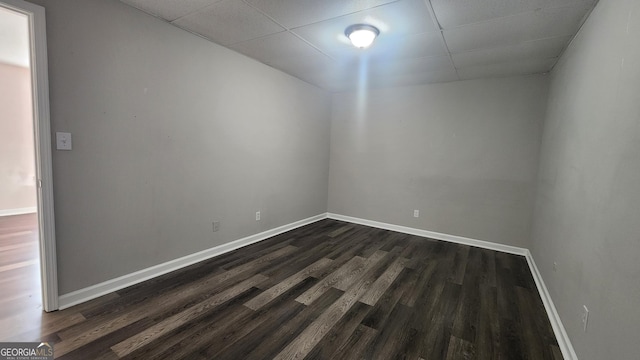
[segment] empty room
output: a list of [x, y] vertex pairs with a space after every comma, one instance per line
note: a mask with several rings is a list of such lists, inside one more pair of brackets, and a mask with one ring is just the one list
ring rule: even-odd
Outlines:
[[[0, 359], [32, 353], [39, 359], [572, 359], [591, 360], [640, 359], [640, 6], [639, 0], [0, 0], [0, 10], [17, 16], [24, 25], [22, 40], [5, 24], [0, 24], [1, 111], [17, 104], [14, 94], [25, 94], [26, 131], [29, 173], [19, 178], [8, 164], [19, 156], [14, 134], [7, 129], [0, 166], [0, 181], [28, 183], [32, 200], [29, 215], [0, 210]], [[21, 41], [26, 52], [21, 65], [4, 64], [2, 53]], [[21, 73], [22, 85], [10, 85], [7, 68]], [[13, 131], [14, 115], [4, 110], [2, 124]]]

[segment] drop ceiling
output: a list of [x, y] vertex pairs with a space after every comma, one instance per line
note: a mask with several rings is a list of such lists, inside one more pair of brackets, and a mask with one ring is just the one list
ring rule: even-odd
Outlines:
[[[121, 1], [191, 32], [329, 91], [348, 91], [363, 85], [372, 86], [408, 85], [491, 77], [544, 73], [550, 71], [598, 0], [121, 0]], [[381, 31], [373, 46], [365, 50], [353, 48], [344, 34], [345, 27], [359, 23], [372, 24]]]

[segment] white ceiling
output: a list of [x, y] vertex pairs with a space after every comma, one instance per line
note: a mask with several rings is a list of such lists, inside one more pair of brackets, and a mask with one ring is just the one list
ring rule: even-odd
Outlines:
[[[327, 90], [338, 91], [355, 89], [365, 78], [367, 85], [378, 86], [417, 84], [549, 72], [598, 0], [120, 0], [126, 3], [183, 28]], [[344, 33], [345, 27], [359, 23], [372, 24], [380, 30], [380, 34], [370, 49], [360, 50], [350, 45]]]
[[0, 63], [2, 63], [24, 67], [30, 67], [29, 46], [29, 41], [28, 20], [27, 16], [5, 8], [0, 5]]

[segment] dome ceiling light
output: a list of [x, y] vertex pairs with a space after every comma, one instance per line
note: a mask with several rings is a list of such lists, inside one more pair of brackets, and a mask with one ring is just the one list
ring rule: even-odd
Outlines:
[[371, 45], [380, 32], [376, 27], [370, 25], [364, 24], [357, 24], [346, 27], [345, 34], [351, 41], [354, 46], [361, 49], [365, 49]]

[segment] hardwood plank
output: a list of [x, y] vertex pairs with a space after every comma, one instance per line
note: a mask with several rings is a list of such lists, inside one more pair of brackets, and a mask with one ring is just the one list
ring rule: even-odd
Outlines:
[[[361, 279], [346, 292], [330, 307], [312, 323], [283, 350], [273, 359], [303, 359], [311, 350], [346, 313], [370, 287], [372, 280], [366, 277]], [[368, 265], [369, 270], [375, 265], [375, 261], [371, 261]]]
[[64, 340], [65, 344], [60, 345], [64, 348], [72, 343], [78, 345], [92, 341], [113, 331], [120, 327], [128, 325], [145, 317], [147, 317], [163, 309], [175, 309], [189, 301], [190, 298], [196, 297], [201, 294], [207, 294], [221, 284], [227, 273], [223, 274], [214, 274], [200, 282], [184, 284], [180, 287], [173, 289], [172, 291], [164, 292], [160, 289], [151, 292], [152, 296], [148, 298], [142, 298], [142, 301], [136, 302], [127, 307], [125, 303], [120, 303], [121, 297], [115, 301], [120, 305], [113, 311], [99, 316], [95, 316], [77, 326], [63, 331], [59, 333], [60, 337]]
[[363, 358], [362, 356], [377, 334], [376, 330], [367, 327], [363, 325], [359, 325], [347, 342], [332, 355], [329, 359], [343, 360], [347, 360]]
[[253, 310], [258, 310], [263, 306], [293, 287], [308, 277], [313, 273], [330, 265], [333, 260], [322, 258], [306, 268], [284, 280], [260, 294], [246, 303], [244, 305]]
[[499, 353], [500, 341], [500, 333], [497, 306], [497, 296], [495, 287], [484, 285], [480, 285], [480, 310], [478, 316], [478, 325], [475, 342], [477, 357], [480, 359], [492, 359], [494, 355]]
[[374, 306], [383, 294], [395, 280], [403, 269], [408, 259], [401, 258], [397, 258], [385, 271], [381, 276], [376, 279], [369, 290], [362, 297], [360, 301], [371, 306]]
[[516, 287], [515, 291], [518, 302], [518, 308], [521, 315], [521, 333], [524, 338], [523, 344], [528, 357], [532, 359], [552, 359], [553, 355], [550, 348], [544, 344], [549, 342], [541, 333], [545, 324], [538, 321], [546, 319], [536, 317], [534, 299], [531, 290], [518, 287]]
[[152, 319], [144, 318], [126, 326], [118, 329], [110, 334], [108, 337], [102, 337], [90, 343], [88, 343], [70, 352], [60, 351], [54, 344], [54, 358], [65, 360], [77, 360], [107, 358], [113, 358], [114, 354], [118, 358], [116, 354], [109, 347], [118, 342], [133, 336], [152, 324]]
[[335, 230], [328, 234], [326, 235], [333, 238], [334, 238], [344, 233], [353, 229], [354, 227], [353, 225], [349, 224], [350, 225], [345, 225]]
[[184, 306], [189, 299], [199, 296], [206, 297], [210, 295], [209, 291], [214, 289], [225, 290], [227, 286], [233, 285], [237, 279], [247, 278], [258, 268], [296, 249], [295, 247], [288, 246], [225, 272], [211, 275], [207, 278], [193, 284], [187, 284], [164, 293], [161, 289], [154, 292], [154, 296], [147, 301], [139, 303], [132, 307], [101, 317], [96, 317], [78, 326], [60, 333], [64, 341], [58, 347], [60, 352], [67, 351], [99, 338], [120, 327], [127, 325], [158, 312], [162, 308], [180, 309], [179, 305]]
[[413, 286], [411, 282], [406, 280], [412, 277], [412, 271], [405, 269], [398, 275], [397, 281], [394, 281], [388, 289], [383, 294], [369, 312], [367, 316], [363, 319], [362, 324], [374, 329], [380, 331], [385, 327], [390, 317], [393, 310], [408, 290]]
[[124, 356], [154, 340], [156, 338], [199, 317], [218, 306], [248, 290], [257, 284], [267, 279], [264, 275], [258, 274], [221, 293], [206, 300], [157, 324], [130, 338], [111, 347], [112, 350], [119, 356]]
[[449, 343], [446, 360], [469, 360], [476, 359], [475, 349], [472, 343], [463, 339], [458, 338], [454, 336], [451, 336]]
[[377, 335], [371, 345], [367, 350], [366, 357], [371, 358], [379, 358], [383, 359], [402, 358], [406, 357], [405, 352], [409, 350], [408, 346], [412, 340], [415, 340], [417, 331], [410, 326], [413, 310], [410, 308], [397, 302], [390, 314], [389, 320], [385, 326], [378, 330]]
[[359, 302], [349, 309], [349, 310], [329, 332], [323, 338], [306, 357], [307, 360], [316, 359], [320, 360], [325, 359], [332, 359], [338, 349], [343, 348], [356, 329], [360, 326], [363, 319], [367, 315], [371, 308], [370, 306], [360, 302]]
[[372, 256], [364, 260], [363, 265], [359, 267], [352, 272], [350, 272], [338, 277], [337, 281], [333, 285], [334, 288], [344, 291], [346, 291], [358, 281], [366, 272], [372, 268], [372, 265], [376, 264], [389, 253], [380, 250], [375, 252]]
[[452, 334], [456, 337], [470, 342], [474, 342], [476, 338], [476, 330], [478, 326], [478, 317], [480, 310], [480, 274], [482, 270], [481, 255], [480, 249], [476, 248], [471, 248], [468, 254], [467, 264], [465, 272], [464, 279], [461, 289], [462, 289], [455, 315], [455, 318], [452, 329]]
[[[26, 276], [39, 276], [34, 266], [20, 267], [3, 272], [0, 278], [0, 331], [7, 340], [53, 342], [57, 359], [189, 359], [348, 359], [370, 358], [377, 359], [562, 359], [561, 353], [524, 257], [326, 219], [124, 289], [69, 309], [49, 314], [43, 313], [27, 283]], [[29, 251], [37, 251], [37, 233], [30, 230], [29, 219], [16, 217], [13, 223], [0, 219], [0, 267], [31, 260]]]
[[481, 252], [481, 270], [479, 274], [481, 278], [482, 283], [493, 287], [497, 286], [496, 274], [495, 251], [484, 249], [479, 249]]
[[462, 245], [457, 247], [455, 252], [455, 256], [453, 259], [453, 270], [449, 280], [456, 284], [461, 285], [464, 280], [465, 270], [467, 265], [467, 261], [470, 249], [469, 246]]
[[[287, 322], [301, 312], [306, 307], [292, 300], [292, 299], [315, 284], [317, 280], [312, 278], [308, 278], [290, 291], [287, 295], [279, 298], [267, 306], [258, 311], [253, 311], [251, 315], [234, 324], [225, 330], [220, 337], [210, 338], [205, 348], [194, 351], [184, 358], [189, 359], [195, 358], [196, 352], [202, 359], [215, 359], [228, 358], [233, 359], [242, 358], [246, 352], [252, 351], [257, 345], [256, 339], [263, 339], [265, 330], [270, 333], [283, 322]], [[249, 343], [245, 341], [247, 338], [256, 335], [254, 340]]]
[[[292, 337], [298, 336], [313, 321], [342, 295], [342, 291], [332, 288], [327, 291], [316, 301], [311, 305], [306, 307], [297, 315], [289, 321], [279, 326], [278, 329], [269, 336], [262, 340], [260, 344], [242, 359], [244, 360], [259, 360], [273, 357], [283, 350]], [[329, 336], [325, 336], [324, 340]], [[354, 307], [356, 309], [357, 303]], [[323, 357], [317, 358], [322, 359]]]
[[121, 358], [126, 360], [139, 359], [158, 359], [167, 358], [172, 359], [184, 357], [193, 352], [195, 348], [201, 348], [207, 346], [211, 337], [218, 337], [227, 329], [241, 322], [255, 313], [242, 305], [246, 301], [261, 291], [257, 288], [253, 288], [239, 296], [219, 306], [210, 313], [201, 318], [197, 321], [188, 323], [170, 332], [150, 343]]
[[11, 270], [19, 269], [31, 266], [36, 266], [40, 265], [38, 259], [30, 259], [32, 260], [27, 260], [13, 263], [8, 265], [0, 266], [0, 273], [5, 272], [7, 272]]
[[461, 286], [457, 284], [449, 282], [445, 284], [436, 308], [427, 327], [423, 327], [423, 332], [421, 338], [421, 352], [422, 356], [428, 359], [440, 359], [445, 358], [449, 344], [455, 313], [460, 296], [461, 290]]
[[413, 272], [417, 278], [413, 282], [417, 284], [417, 286], [413, 286], [408, 289], [407, 293], [401, 300], [403, 304], [410, 307], [414, 307], [418, 298], [429, 286], [431, 277], [435, 272], [437, 263], [435, 261], [431, 261], [419, 267], [416, 265], [411, 266], [412, 259], [407, 266], [411, 268], [417, 270]]
[[562, 353], [560, 349], [557, 345], [551, 345], [551, 349], [553, 356], [553, 360], [562, 360], [563, 358]]
[[344, 282], [344, 278], [351, 279], [362, 272], [365, 268], [367, 264], [367, 259], [359, 257], [355, 257], [332, 273], [306, 292], [298, 297], [295, 300], [308, 306], [312, 303], [331, 287], [340, 288], [335, 285], [340, 282]]
[[306, 248], [303, 248], [291, 256], [280, 259], [277, 264], [268, 268], [263, 270], [262, 273], [269, 277], [274, 283], [267, 282], [272, 286], [283, 279], [299, 271], [303, 268], [323, 258], [328, 258], [327, 255], [335, 248], [335, 244], [329, 241], [322, 241]]

